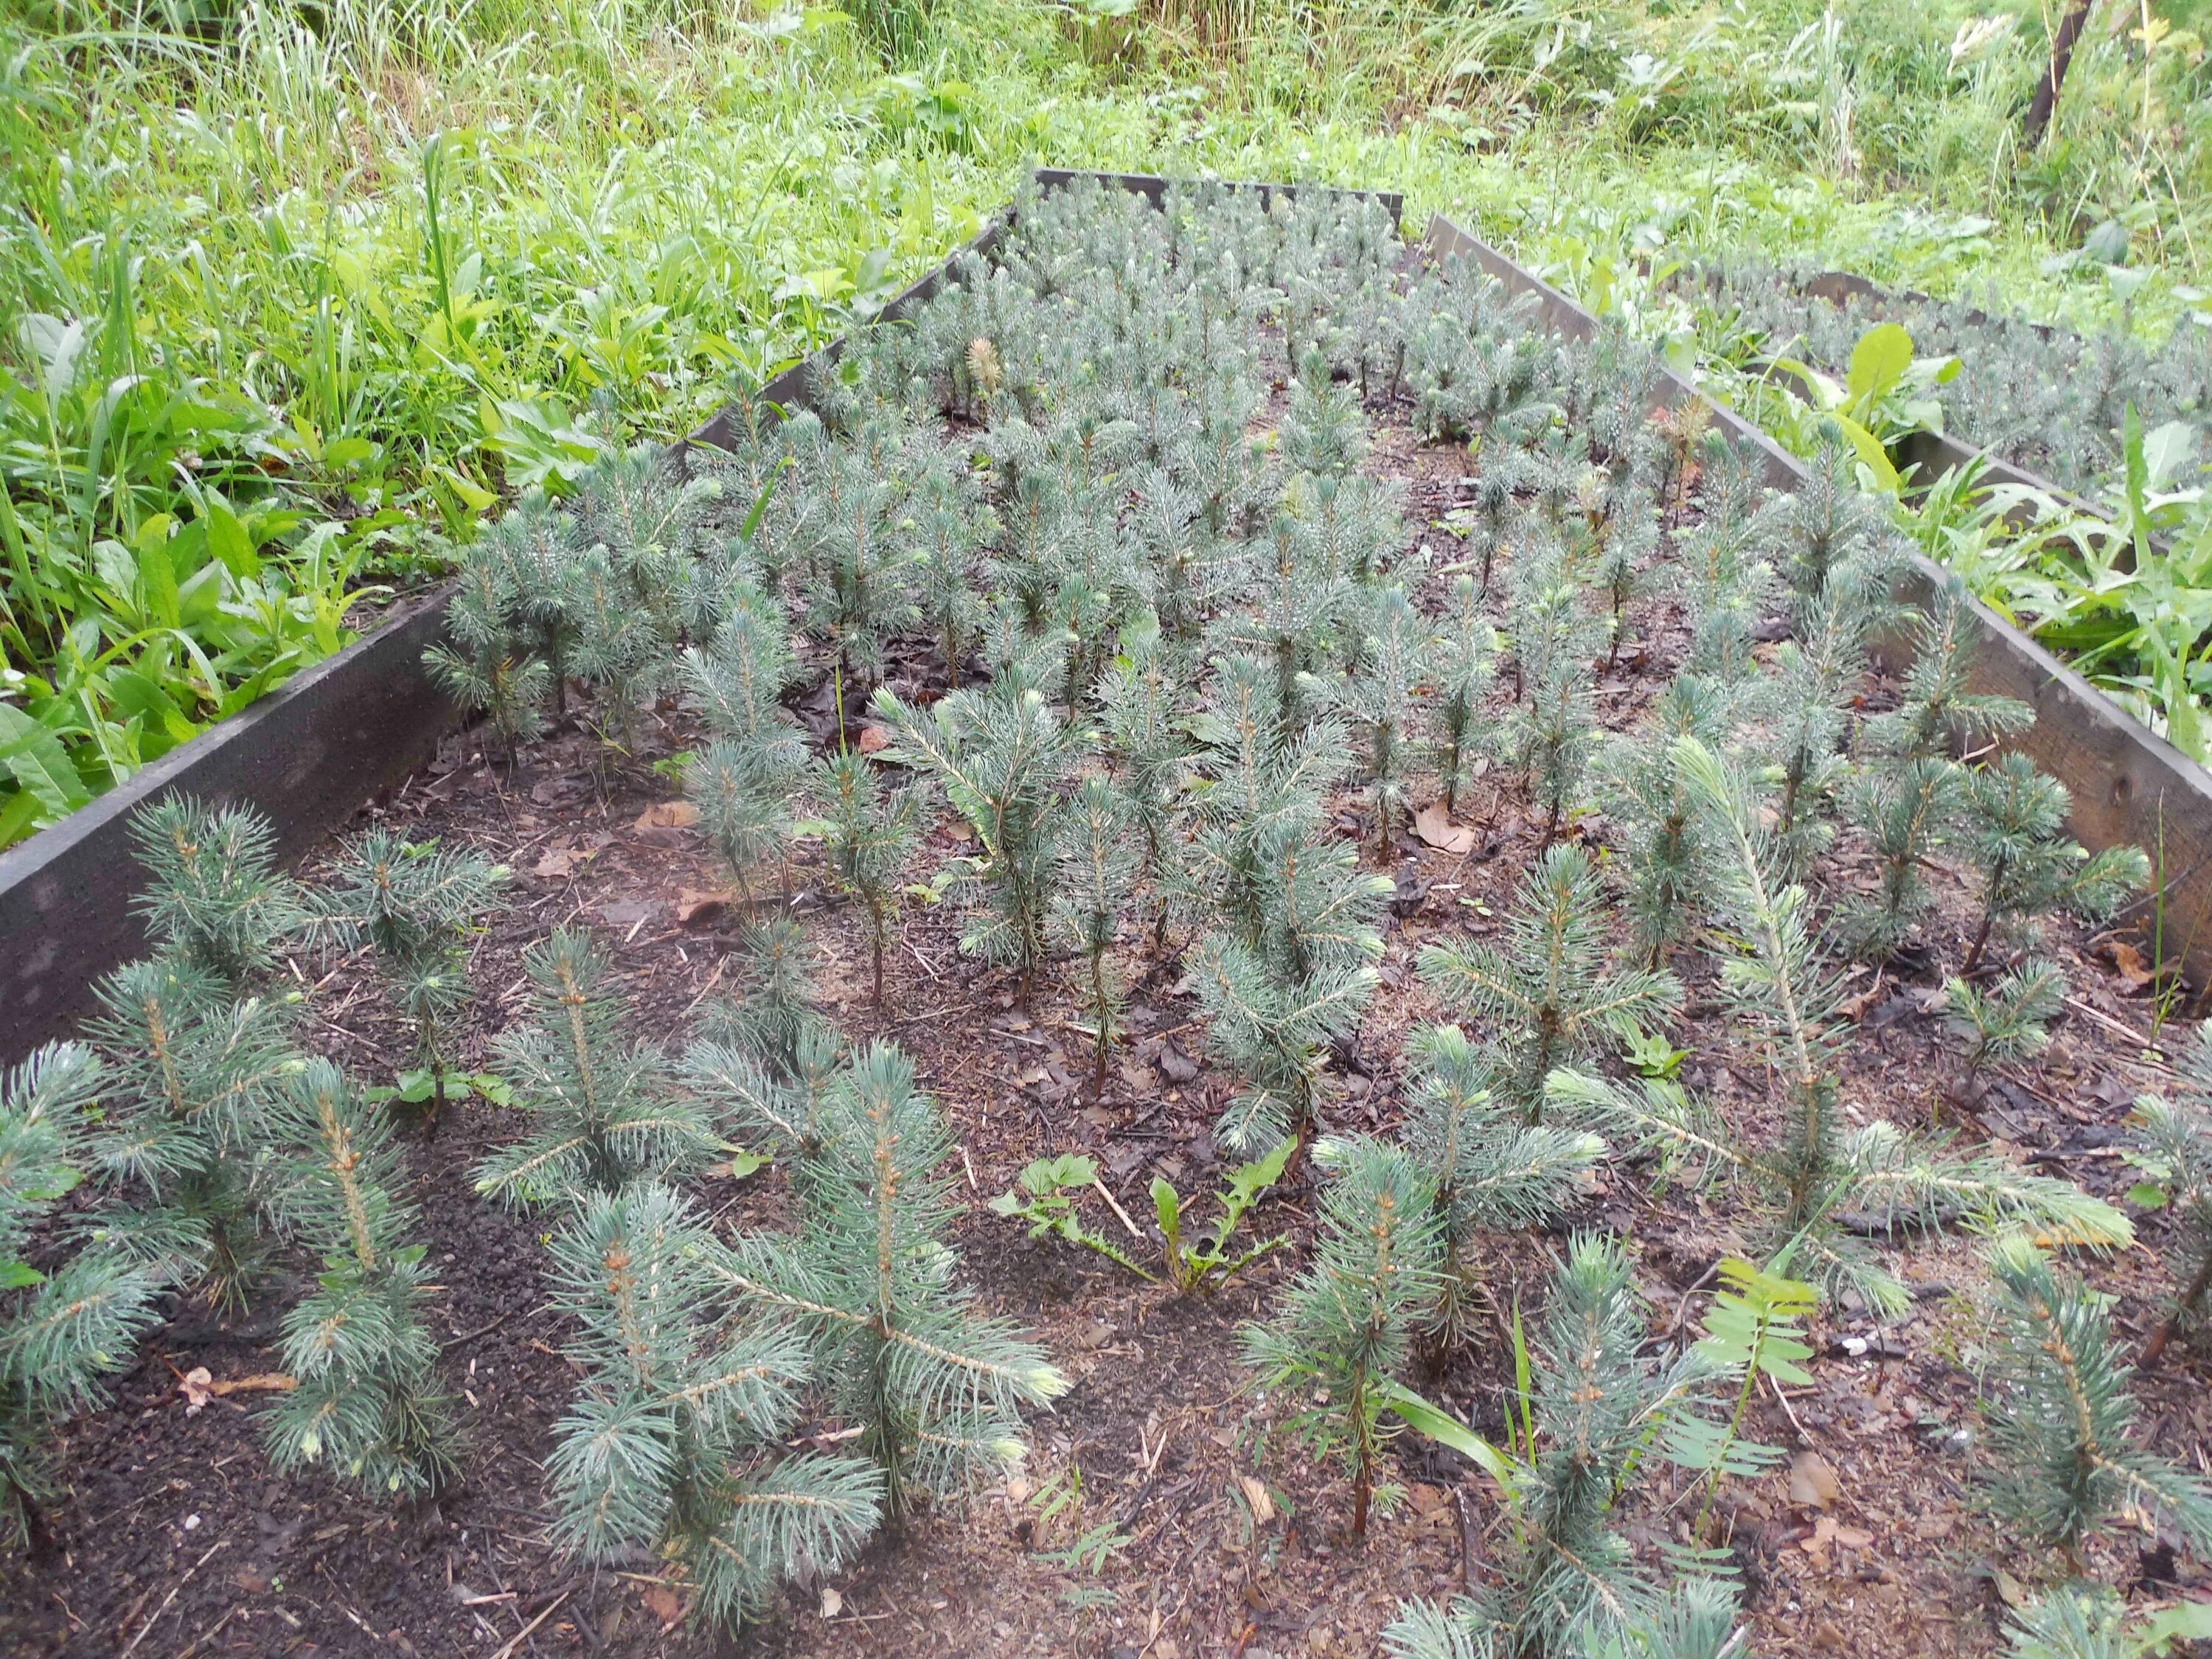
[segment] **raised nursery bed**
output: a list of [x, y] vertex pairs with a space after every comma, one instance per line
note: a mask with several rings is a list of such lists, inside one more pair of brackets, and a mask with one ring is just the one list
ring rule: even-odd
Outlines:
[[[1440, 1442], [1400, 1431], [1363, 1541], [1352, 1474], [1291, 1433], [1314, 1378], [1269, 1376], [1263, 1337], [1295, 1329], [1301, 1284], [1357, 1252], [1346, 1156], [1322, 1144], [1359, 1140], [1431, 1202], [1429, 1129], [1454, 1122], [1486, 1181], [1540, 1165], [1514, 1208], [1455, 1210], [1456, 1298], [1431, 1295], [1419, 1238], [1376, 1280], [1407, 1286], [1385, 1370], [1497, 1447], [1534, 1416], [1540, 1445], [1592, 1403], [1557, 1326], [1561, 1261], [1602, 1281], [1605, 1389], [1645, 1390], [1715, 1321], [1719, 1263], [1767, 1255], [1787, 1214], [1766, 1160], [1828, 1196], [1802, 1214], [1807, 1379], [1746, 1397], [1741, 1436], [1777, 1455], [1717, 1485], [1590, 1425], [1623, 1478], [1589, 1538], [1640, 1594], [1726, 1574], [1741, 1609], [1701, 1652], [1892, 1656], [1997, 1653], [2007, 1606], [2047, 1588], [2054, 1554], [1981, 1500], [1994, 1461], [1978, 1401], [2002, 1395], [1981, 1243], [1960, 1223], [2025, 1220], [2056, 1245], [2128, 1235], [2125, 1118], [2141, 1093], [2187, 1093], [2148, 988], [2140, 913], [2115, 930], [2066, 915], [2042, 919], [2040, 955], [2066, 986], [2033, 1060], [1978, 1058], [1945, 1019], [1984, 915], [1961, 842], [1923, 860], [1886, 854], [1855, 817], [1802, 839], [1809, 896], [1785, 908], [1839, 932], [1880, 907], [1884, 869], [1925, 884], [1907, 933], [1876, 966], [1836, 952], [1814, 986], [1820, 1087], [1789, 1094], [1773, 1020], [1783, 999], [1759, 992], [1757, 938], [1786, 931], [1729, 878], [1673, 897], [1656, 847], [1686, 825], [1770, 860], [1749, 770], [1685, 771], [1674, 731], [1723, 744], [1686, 665], [1741, 695], [1728, 738], [1749, 762], [1817, 702], [1784, 647], [1791, 599], [1698, 573], [1733, 548], [1787, 550], [1791, 512], [1747, 510], [1804, 474], [1754, 432], [1726, 454], [1644, 422], [1683, 397], [1647, 356], [1563, 343], [1589, 320], [1448, 225], [1395, 246], [1395, 209], [1147, 191], [1142, 214], [1069, 176], [798, 387], [815, 421], [732, 410], [655, 480], [596, 479], [577, 511], [604, 530], [617, 500], [682, 547], [687, 603], [714, 609], [659, 644], [699, 654], [664, 684], [595, 639], [559, 709], [495, 707], [349, 827], [468, 852], [513, 872], [459, 939], [474, 995], [442, 1053], [454, 1075], [489, 1083], [410, 1129], [381, 1179], [402, 1205], [428, 1282], [420, 1318], [464, 1435], [460, 1474], [434, 1499], [402, 1504], [313, 1468], [280, 1473], [263, 1437], [284, 1319], [312, 1286], [313, 1254], [276, 1240], [276, 1265], [243, 1316], [170, 1292], [114, 1398], [69, 1423], [61, 1447], [63, 1558], [0, 1589], [0, 1649], [68, 1654], [706, 1654], [727, 1649], [688, 1621], [713, 1557], [674, 1534], [629, 1535], [581, 1560], [574, 1506], [550, 1492], [609, 1373], [548, 1240], [579, 1226], [564, 1193], [503, 1206], [481, 1190], [555, 1119], [521, 1034], [566, 1018], [532, 985], [565, 927], [589, 935], [611, 1056], [634, 1038], [662, 1050], [638, 1093], [672, 1112], [713, 1103], [697, 1156], [656, 1155], [689, 1208], [686, 1261], [757, 1277], [836, 1182], [806, 1136], [708, 1080], [731, 1067], [696, 1038], [769, 1056], [784, 1019], [905, 1051], [943, 1114], [944, 1156], [915, 1178], [944, 1211], [936, 1243], [914, 1249], [1012, 1326], [1070, 1386], [1020, 1422], [1022, 1465], [975, 1470], [825, 1571], [798, 1571], [767, 1596], [746, 1653], [1196, 1657], [1368, 1655], [1412, 1599], [1513, 1604], [1530, 1563], [1492, 1475]], [[289, 1041], [368, 1083], [393, 1084], [413, 1057], [409, 1024], [369, 950], [283, 945], [262, 981], [289, 1000]], [[1287, 1118], [1304, 1147], [1241, 1219], [1235, 1243], [1281, 1242], [1224, 1282], [1179, 1295], [1051, 1231], [1057, 1213], [1152, 1272], [1164, 1267], [1154, 1181], [1170, 1182], [1209, 1233], [1214, 1194]], [[881, 757], [860, 769], [912, 808], [914, 843], [866, 885], [902, 900], [886, 941], [838, 863], [838, 799], [813, 773], [804, 812], [753, 766]], [[2142, 1603], [2206, 1589], [2186, 1534], [2094, 1528], [2078, 1552], [2093, 1575]], [[2193, 1464], [2212, 1420], [2193, 1328], [2134, 1387], [2148, 1453]], [[1850, 672], [1823, 704], [1869, 778], [1919, 686], [1894, 658]], [[2070, 1252], [2125, 1340], [2148, 1335], [2175, 1277], [2149, 1249]], [[762, 1455], [846, 1456], [866, 1443], [823, 1368]], [[1000, 878], [980, 890], [939, 879], [1019, 866], [1006, 824], [1027, 812], [1056, 819], [1052, 923]], [[876, 538], [924, 536], [974, 594], [1007, 601], [993, 617], [960, 611], [944, 565], [866, 563]], [[1439, 1021], [1498, 1047], [1494, 1107], [1471, 1103]], [[1051, 757], [1024, 791], [968, 763], [998, 742]], [[750, 1329], [763, 1307], [725, 1276], [702, 1317]], [[586, 533], [533, 519], [473, 555], [478, 578], [530, 538]], [[1709, 1428], [1738, 1398], [1725, 1378], [1689, 1383]], [[1531, 1341], [1533, 1403], [1515, 1396], [1515, 1332]], [[1788, 1163], [1809, 1104], [1823, 1124], [1812, 1162]], [[2186, 1243], [2167, 1212], [2136, 1223], [2153, 1244]], [[549, 728], [511, 746], [497, 728], [542, 713]], [[1085, 817], [1109, 779], [1129, 818]], [[1146, 350], [1172, 354], [1174, 376], [1136, 372]], [[337, 848], [301, 866], [327, 890]], [[532, 625], [509, 583], [501, 626]]]

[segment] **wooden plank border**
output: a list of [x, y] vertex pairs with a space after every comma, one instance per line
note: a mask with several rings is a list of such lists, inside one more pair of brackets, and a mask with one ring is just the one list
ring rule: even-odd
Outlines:
[[[2156, 890], [2163, 896], [2165, 952], [2181, 960], [2197, 983], [2212, 983], [2212, 776], [1979, 600], [1971, 604], [1979, 632], [1972, 690], [2017, 697], [2035, 709], [2036, 724], [2011, 744], [2068, 787], [2073, 799], [2073, 832], [2091, 849], [2136, 844], [2150, 853]], [[1546, 323], [1572, 337], [1587, 340], [1598, 328], [1597, 319], [1551, 285], [1439, 215], [1432, 218], [1424, 245], [1434, 258], [1468, 258], [1511, 292], [1534, 295]], [[1731, 410], [1712, 404], [1717, 424], [1761, 451], [1770, 484], [1792, 489], [1808, 476], [1796, 458]], [[1710, 399], [1662, 363], [1662, 403]], [[1919, 598], [1947, 578], [1940, 568], [1916, 551], [1911, 561]], [[1953, 444], [1951, 456], [1928, 458], [1943, 471], [1975, 453]], [[1892, 641], [1885, 653], [1887, 666], [1901, 669], [1910, 659], [1902, 642]]]
[[422, 653], [444, 636], [449, 585], [395, 608], [378, 629], [154, 763], [62, 821], [0, 854], [0, 1063], [13, 1064], [44, 1042], [67, 1036], [94, 1005], [91, 988], [101, 974], [143, 952], [146, 940], [130, 902], [137, 879], [126, 820], [140, 806], [173, 792], [257, 808], [273, 823], [283, 858], [295, 861], [380, 789], [398, 780], [429, 755], [453, 716], [452, 702], [428, 680]]

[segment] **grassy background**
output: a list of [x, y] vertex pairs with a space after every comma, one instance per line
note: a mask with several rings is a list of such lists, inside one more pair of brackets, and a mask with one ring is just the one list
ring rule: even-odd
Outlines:
[[714, 409], [732, 373], [763, 374], [847, 325], [969, 234], [1037, 162], [1357, 184], [1403, 189], [1414, 223], [1444, 210], [1607, 304], [1634, 306], [1638, 256], [1745, 246], [1813, 258], [1941, 292], [1998, 284], [2014, 304], [2087, 321], [2112, 313], [2101, 264], [2069, 254], [2095, 234], [2159, 273], [2135, 313], [2144, 327], [2169, 326], [2204, 273], [2212, 112], [2196, 0], [2098, 6], [2047, 143], [2024, 153], [2019, 124], [2046, 50], [2041, 10], [1888, 1], [1736, 0], [1734, 4], [1118, 0], [850, 0], [853, 9], [499, 0], [173, 0], [129, 8], [35, 0], [0, 19], [0, 459], [9, 503], [0, 524], [0, 844], [51, 818], [341, 641], [347, 597], [426, 574], [499, 498], [534, 485], [557, 490], [608, 443], [682, 433]]

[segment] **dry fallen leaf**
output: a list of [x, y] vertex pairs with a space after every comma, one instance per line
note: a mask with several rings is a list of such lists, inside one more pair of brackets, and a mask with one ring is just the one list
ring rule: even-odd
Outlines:
[[696, 805], [689, 800], [672, 800], [657, 803], [645, 810], [635, 822], [634, 829], [639, 831], [686, 828], [696, 823], [699, 816]]
[[1834, 1532], [1835, 1540], [1838, 1544], [1852, 1549], [1867, 1549], [1874, 1544], [1874, 1534], [1867, 1529], [1848, 1526], [1838, 1526]]
[[2140, 988], [2148, 984], [2154, 977], [2153, 972], [2141, 951], [2126, 943], [2115, 943], [2112, 948], [2113, 961], [2118, 974], [2133, 988]]
[[684, 1608], [681, 1598], [666, 1585], [654, 1584], [645, 1589], [641, 1599], [647, 1610], [660, 1621], [665, 1630], [672, 1627], [683, 1617]]
[[564, 878], [572, 874], [577, 865], [589, 855], [582, 849], [572, 847], [562, 846], [549, 848], [532, 868], [532, 874], [542, 878]]
[[710, 920], [722, 913], [733, 900], [734, 894], [727, 890], [699, 890], [685, 887], [680, 889], [677, 909], [678, 921], [684, 925]]
[[1455, 855], [1465, 855], [1473, 852], [1477, 843], [1477, 834], [1472, 828], [1453, 824], [1440, 803], [1432, 803], [1416, 812], [1413, 823], [1417, 835], [1428, 846]]
[[841, 1592], [833, 1587], [825, 1586], [822, 1591], [821, 1616], [825, 1620], [833, 1620], [838, 1616], [842, 1607], [842, 1599]]
[[2029, 1599], [2021, 1582], [2007, 1571], [2000, 1567], [1992, 1569], [1993, 1578], [2000, 1597], [2008, 1607], [2017, 1610], [2025, 1607]]
[[179, 1383], [179, 1391], [185, 1395], [187, 1417], [196, 1415], [205, 1405], [211, 1395], [211, 1374], [206, 1367], [201, 1366], [184, 1374]]
[[1240, 1474], [1236, 1478], [1253, 1516], [1255, 1524], [1267, 1525], [1274, 1518], [1275, 1511], [1270, 1495], [1263, 1483], [1250, 1476]]
[[1824, 1510], [1831, 1508], [1841, 1493], [1838, 1483], [1832, 1468], [1816, 1452], [1807, 1450], [1799, 1452], [1791, 1462], [1789, 1480], [1789, 1495], [1793, 1503], [1815, 1506]]
[[856, 744], [858, 751], [863, 755], [877, 753], [887, 749], [890, 744], [890, 738], [886, 729], [879, 725], [869, 724], [862, 726]]

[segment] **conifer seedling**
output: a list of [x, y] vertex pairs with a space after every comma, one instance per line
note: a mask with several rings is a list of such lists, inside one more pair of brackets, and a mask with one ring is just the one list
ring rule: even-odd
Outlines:
[[621, 1194], [592, 1195], [552, 1240], [556, 1303], [579, 1327], [566, 1352], [584, 1373], [577, 1397], [558, 1424], [548, 1473], [556, 1508], [556, 1534], [586, 1562], [613, 1563], [641, 1548], [680, 1562], [698, 1591], [696, 1616], [730, 1626], [763, 1613], [784, 1581], [840, 1567], [876, 1528], [882, 1504], [882, 1475], [863, 1459], [784, 1450], [813, 1373], [805, 1336], [789, 1323], [728, 1322], [715, 1267], [724, 1248], [687, 1198], [649, 1182]]
[[1432, 1188], [1404, 1151], [1379, 1141], [1331, 1141], [1316, 1156], [1334, 1172], [1325, 1194], [1314, 1263], [1288, 1291], [1283, 1310], [1267, 1322], [1243, 1328], [1244, 1357], [1267, 1385], [1322, 1397], [1295, 1414], [1294, 1427], [1322, 1452], [1344, 1458], [1354, 1484], [1351, 1536], [1364, 1540], [1388, 1429], [1382, 1419], [1389, 1402], [1389, 1386], [1408, 1358], [1413, 1334], [1437, 1297], [1442, 1228]]
[[0, 1544], [23, 1543], [34, 1564], [52, 1560], [59, 1547], [44, 1507], [57, 1495], [52, 1443], [68, 1419], [102, 1401], [105, 1377], [127, 1367], [161, 1284], [160, 1273], [111, 1251], [83, 1248], [43, 1273], [27, 1261], [32, 1234], [44, 1227], [82, 1178], [82, 1120], [100, 1093], [100, 1067], [94, 1052], [78, 1043], [49, 1044], [0, 1078]]
[[1103, 1091], [1109, 1054], [1118, 1034], [1123, 994], [1120, 975], [1110, 958], [1117, 939], [1121, 913], [1131, 896], [1139, 848], [1120, 795], [1105, 778], [1092, 775], [1079, 785], [1066, 808], [1052, 910], [1053, 932], [1081, 959], [1075, 1002], [1092, 1029], [1091, 1097], [1095, 1103]]
[[1970, 774], [1962, 804], [1962, 842], [1978, 885], [1982, 917], [1960, 971], [1971, 976], [1993, 934], [2027, 930], [2039, 916], [2063, 910], [2100, 921], [2146, 885], [2151, 871], [2148, 855], [2138, 847], [2114, 847], [2092, 856], [2063, 831], [2071, 803], [2064, 787], [2039, 770], [2026, 755], [2012, 751]]
[[1433, 690], [1429, 706], [1431, 748], [1444, 790], [1443, 803], [1447, 815], [1455, 811], [1459, 794], [1472, 775], [1473, 764], [1485, 748], [1484, 707], [1494, 680], [1498, 642], [1496, 631], [1482, 614], [1474, 578], [1463, 574], [1454, 577], [1449, 605], [1442, 627], [1430, 641], [1424, 672]]
[[389, 830], [374, 829], [347, 843], [309, 902], [314, 929], [344, 948], [369, 947], [402, 1012], [414, 1028], [421, 1073], [400, 1078], [397, 1097], [411, 1103], [427, 1101], [433, 1124], [449, 1097], [450, 1022], [471, 995], [463, 939], [509, 878], [507, 868], [435, 843], [410, 843]]
[[2069, 1275], [2061, 1278], [2041, 1249], [2022, 1235], [2001, 1237], [1989, 1255], [2001, 1326], [1982, 1403], [1994, 1454], [1988, 1492], [1994, 1509], [2027, 1536], [2060, 1550], [2078, 1571], [2081, 1545], [2126, 1508], [2166, 1516], [2201, 1551], [2212, 1542], [2212, 1493], [2197, 1474], [2136, 1443], [2131, 1371], [2118, 1355], [2108, 1301]]
[[872, 963], [872, 1003], [883, 1006], [884, 956], [894, 930], [902, 890], [900, 878], [921, 838], [922, 792], [918, 787], [886, 790], [880, 775], [864, 755], [846, 748], [815, 762], [808, 787], [823, 817], [798, 828], [821, 835], [836, 885], [860, 904], [866, 918]]
[[459, 586], [447, 612], [447, 630], [454, 643], [434, 643], [423, 654], [432, 682], [466, 710], [483, 714], [500, 740], [510, 769], [517, 762], [522, 744], [539, 736], [544, 728], [544, 706], [549, 689], [565, 692], [565, 680], [527, 645], [510, 621], [510, 608], [519, 602], [492, 551], [480, 543], [465, 553]]
[[1525, 877], [1500, 947], [1469, 942], [1425, 946], [1419, 961], [1421, 975], [1449, 1005], [1485, 1024], [1499, 1059], [1495, 1087], [1504, 1102], [1519, 1109], [1530, 1125], [1540, 1121], [1545, 1078], [1555, 1067], [1571, 1065], [1651, 1026], [1672, 1021], [1680, 1006], [1680, 988], [1668, 972], [1612, 968], [1606, 960], [1599, 876], [1581, 847], [1562, 843], [1547, 850]]
[[2055, 963], [2037, 958], [2008, 971], [1985, 989], [1962, 977], [1946, 981], [1946, 1028], [1963, 1044], [1961, 1092], [1971, 1087], [1984, 1066], [2027, 1060], [2042, 1050], [2049, 1040], [2047, 1022], [2062, 1009], [2067, 988], [2066, 975]]
[[298, 1382], [267, 1413], [264, 1424], [273, 1464], [282, 1471], [318, 1463], [380, 1495], [412, 1499], [438, 1491], [459, 1471], [459, 1442], [451, 1400], [439, 1390], [434, 1368], [438, 1348], [426, 1322], [425, 1247], [407, 1238], [417, 1218], [414, 1206], [393, 1189], [401, 1175], [387, 1118], [368, 1106], [357, 1089], [329, 1060], [312, 1060], [292, 1079], [271, 1115], [271, 1129], [285, 1147], [289, 1165], [279, 1201], [290, 1231], [323, 1260], [315, 1289], [285, 1317], [283, 1367]]
[[611, 963], [584, 931], [562, 927], [523, 954], [532, 1007], [529, 1022], [501, 1036], [495, 1047], [517, 1103], [530, 1115], [525, 1138], [495, 1152], [477, 1168], [477, 1190], [532, 1210], [580, 1205], [590, 1194], [621, 1192], [635, 1182], [682, 1174], [704, 1164], [717, 1146], [705, 1106], [671, 1087], [664, 1056], [656, 1047], [627, 1036], [624, 1000], [613, 985]]
[[963, 937], [963, 948], [1016, 968], [1020, 976], [1020, 1000], [1026, 1006], [1036, 969], [1044, 958], [1061, 810], [1058, 788], [1084, 739], [1055, 717], [1034, 678], [1019, 668], [1005, 667], [986, 686], [953, 693], [924, 713], [912, 709], [885, 688], [876, 693], [874, 708], [897, 739], [885, 758], [924, 767], [975, 832], [982, 854], [965, 865], [961, 878], [984, 889], [990, 906]]
[[217, 979], [231, 993], [241, 992], [253, 977], [268, 971], [302, 924], [299, 887], [277, 868], [275, 832], [265, 818], [248, 809], [212, 806], [188, 796], [167, 795], [132, 814], [130, 835], [144, 882], [132, 903], [165, 956]]
[[2172, 1098], [2151, 1094], [2136, 1102], [2135, 1146], [2127, 1157], [2147, 1177], [2128, 1194], [2131, 1201], [2166, 1209], [2171, 1230], [2166, 1263], [2181, 1288], [2174, 1306], [2146, 1340], [2138, 1363], [2146, 1369], [2155, 1364], [2185, 1323], [2200, 1317], [2212, 1277], [2212, 1032], [2202, 1026], [2176, 1060], [2180, 1081]]
[[796, 1237], [742, 1237], [717, 1273], [743, 1304], [808, 1333], [831, 1405], [863, 1431], [854, 1444], [884, 1471], [886, 1512], [896, 1522], [925, 1494], [952, 1495], [986, 1478], [1001, 1477], [1023, 1455], [1021, 1407], [1046, 1405], [1066, 1391], [1068, 1382], [1004, 1322], [980, 1315], [956, 1277], [959, 1258], [945, 1239], [958, 1206], [944, 1165], [954, 1143], [936, 1103], [915, 1088], [912, 1062], [894, 1046], [878, 1042], [859, 1053], [823, 1102], [821, 1146], [794, 1173], [805, 1222]]

